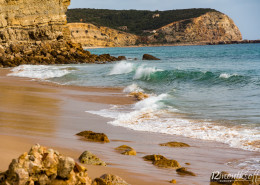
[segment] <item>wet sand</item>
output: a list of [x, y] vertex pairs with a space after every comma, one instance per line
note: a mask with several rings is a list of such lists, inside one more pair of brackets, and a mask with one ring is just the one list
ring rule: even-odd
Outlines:
[[[111, 173], [120, 176], [131, 184], [167, 184], [172, 179], [176, 179], [178, 184], [209, 184], [209, 178], [212, 171], [219, 171], [238, 172], [238, 169], [234, 169], [224, 164], [230, 161], [251, 158], [259, 156], [259, 153], [240, 150], [231, 148], [224, 144], [214, 142], [191, 139], [179, 136], [168, 135], [155, 133], [139, 132], [120, 127], [117, 127], [107, 124], [108, 119], [84, 112], [90, 110], [98, 110], [109, 107], [111, 103], [121, 105], [134, 103], [134, 100], [121, 93], [122, 89], [86, 87], [79, 87], [63, 86], [42, 82], [32, 81], [27, 78], [6, 77], [8, 70], [0, 68], [0, 155], [0, 171], [6, 170], [12, 159], [17, 157], [24, 152], [29, 150], [31, 145], [36, 143], [57, 149], [62, 153], [77, 159], [83, 151], [88, 150], [92, 152], [106, 162], [111, 164], [106, 167], [87, 166], [89, 175], [92, 179], [106, 173]], [[149, 154], [160, 154], [172, 159], [178, 160], [180, 164], [197, 174], [197, 177], [183, 176], [179, 176], [173, 169], [162, 169], [154, 166], [149, 162], [143, 161], [142, 157]], [[88, 142], [80, 140], [75, 134], [84, 130], [89, 130], [106, 133], [111, 141], [111, 143], [103, 144]], [[114, 148], [125, 143], [138, 151], [137, 156], [125, 156], [115, 152]], [[175, 141], [184, 142], [192, 146], [189, 148], [174, 148], [162, 147], [157, 144], [170, 141]], [[185, 165], [188, 161], [189, 166]]]

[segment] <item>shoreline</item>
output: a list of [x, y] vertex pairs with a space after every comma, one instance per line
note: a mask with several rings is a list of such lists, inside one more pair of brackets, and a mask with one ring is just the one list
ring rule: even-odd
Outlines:
[[[0, 85], [5, 101], [1, 101], [0, 112], [2, 116], [0, 119], [1, 130], [0, 139], [8, 141], [14, 141], [12, 145], [7, 145], [8, 142], [3, 142], [0, 146], [2, 159], [6, 164], [0, 163], [0, 171], [6, 170], [6, 165], [10, 164], [12, 157], [16, 158], [22, 153], [29, 150], [29, 146], [38, 142], [48, 147], [62, 148], [62, 153], [71, 155], [75, 160], [84, 150], [89, 150], [100, 157], [105, 161], [112, 164], [107, 167], [100, 168], [93, 166], [88, 167], [89, 171], [93, 180], [94, 174], [106, 171], [114, 171], [110, 167], [115, 168], [115, 173], [119, 173], [124, 170], [125, 175], [115, 174], [120, 176], [128, 182], [134, 184], [159, 184], [167, 184], [172, 179], [176, 179], [178, 184], [196, 183], [201, 184], [209, 184], [210, 173], [216, 170], [222, 171], [235, 172], [236, 170], [224, 164], [233, 160], [245, 159], [248, 157], [256, 157], [260, 153], [231, 148], [225, 144], [188, 138], [181, 136], [170, 135], [155, 133], [135, 131], [122, 127], [117, 127], [107, 124], [108, 119], [87, 113], [84, 111], [93, 110], [99, 110], [107, 107], [111, 104], [133, 104], [134, 100], [122, 94], [122, 89], [118, 88], [98, 88], [67, 86], [56, 85], [51, 83], [32, 81], [27, 78], [7, 77], [8, 69], [0, 69]], [[174, 170], [162, 169], [155, 167], [148, 162], [143, 161], [142, 156], [150, 154], [161, 154], [167, 157], [175, 159], [180, 162], [182, 166], [186, 167], [198, 175], [196, 177], [178, 176]], [[107, 144], [92, 143], [80, 140], [74, 134], [84, 130], [91, 130], [97, 132], [104, 132], [111, 139], [111, 143]], [[125, 143], [136, 149], [138, 153], [136, 157], [120, 155], [114, 151], [114, 148]], [[159, 146], [158, 143], [168, 142], [174, 140], [187, 143], [193, 147], [187, 148], [167, 148]], [[192, 164], [189, 166], [185, 165], [186, 161]], [[129, 182], [133, 180], [138, 180], [135, 182]], [[9, 149], [8, 146], [15, 146]], [[24, 100], [32, 100], [28, 102]]]
[[215, 45], [224, 45], [241, 44], [259, 44], [260, 42], [260, 40], [243, 40], [241, 41], [223, 41], [210, 43], [206, 42], [192, 43], [185, 43], [167, 44], [142, 44], [138, 45], [122, 46], [109, 47], [103, 46], [97, 46], [93, 47], [89, 46], [83, 46], [84, 51], [85, 50], [92, 49], [109, 48], [131, 48], [148, 47], [161, 47], [178, 46], [201, 46], [210, 45], [208, 46]]

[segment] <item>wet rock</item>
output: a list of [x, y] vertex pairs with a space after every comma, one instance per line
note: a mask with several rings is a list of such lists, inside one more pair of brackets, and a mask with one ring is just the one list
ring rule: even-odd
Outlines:
[[192, 165], [189, 163], [184, 163], [187, 165]]
[[79, 161], [84, 164], [93, 165], [97, 165], [106, 166], [106, 163], [104, 162], [99, 158], [90, 152], [88, 151], [84, 151], [86, 152], [83, 152], [79, 158]]
[[192, 172], [187, 170], [185, 167], [180, 167], [182, 168], [179, 168], [175, 171], [180, 175], [185, 175], [196, 176], [196, 174]]
[[90, 131], [83, 131], [81, 132], [76, 134], [76, 135], [84, 137], [86, 140], [96, 142], [101, 142], [108, 143], [110, 142], [107, 136], [103, 133], [97, 133]]
[[152, 161], [152, 165], [153, 164], [156, 166], [163, 168], [171, 168], [176, 169], [181, 168], [180, 164], [176, 160], [172, 160], [168, 159], [161, 155], [149, 155], [142, 157], [145, 159], [143, 160]]
[[170, 183], [175, 184], [178, 182], [174, 179], [173, 178], [170, 182]]
[[128, 95], [134, 97], [135, 98], [139, 101], [143, 100], [149, 97], [150, 96], [142, 92], [132, 92]]
[[109, 174], [105, 174], [103, 175], [99, 178], [94, 179], [93, 183], [91, 184], [94, 185], [129, 185], [128, 183], [118, 176]]
[[142, 60], [160, 60], [160, 59], [148, 54], [144, 54]]
[[55, 184], [59, 185], [78, 184], [84, 184], [89, 185], [91, 184], [91, 180], [88, 176], [86, 168], [83, 167], [75, 163], [75, 162], [72, 158], [66, 157], [51, 149], [41, 146], [37, 144], [33, 146], [28, 153], [24, 153], [17, 159], [13, 159], [7, 171], [0, 174], [0, 184], [6, 185], [11, 184], [23, 185], [27, 184], [29, 185], [33, 184], [48, 185], [48, 184], [55, 185]]
[[122, 145], [116, 148], [114, 148], [122, 154], [125, 155], [136, 155], [136, 151], [131, 147], [126, 145]]
[[127, 60], [125, 56], [118, 56], [118, 60], [120, 61], [123, 60]]
[[176, 147], [189, 147], [191, 146], [185, 143], [179, 142], [170, 142], [166, 143], [158, 144], [161, 146]]

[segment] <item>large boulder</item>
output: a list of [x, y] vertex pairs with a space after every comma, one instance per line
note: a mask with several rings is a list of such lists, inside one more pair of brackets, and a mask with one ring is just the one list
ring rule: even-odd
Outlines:
[[121, 154], [126, 155], [136, 155], [136, 151], [131, 147], [126, 145], [122, 145], [114, 149], [120, 152]]
[[152, 161], [152, 165], [153, 164], [156, 166], [163, 168], [171, 168], [176, 169], [181, 168], [181, 165], [177, 162], [179, 161], [173, 160], [167, 159], [167, 158], [161, 155], [146, 155], [148, 156], [143, 156], [144, 160], [148, 161]]
[[34, 184], [47, 185], [49, 184], [56, 185], [82, 184], [89, 185], [91, 184], [91, 180], [86, 172], [86, 168], [77, 164], [72, 158], [66, 157], [51, 149], [41, 146], [37, 144], [32, 147], [29, 153], [25, 153], [21, 155], [18, 159], [14, 159], [9, 166], [9, 169], [5, 172], [0, 174], [0, 184], [6, 185], [9, 184], [17, 185]]
[[103, 133], [96, 133], [92, 131], [83, 131], [81, 132], [76, 134], [76, 135], [84, 137], [84, 139], [89, 140], [87, 141], [99, 142], [108, 143], [110, 142], [107, 136]]
[[99, 178], [94, 179], [93, 183], [91, 184], [94, 185], [129, 185], [128, 183], [118, 176], [109, 174], [105, 174], [103, 175]]
[[84, 151], [86, 152], [83, 152], [79, 158], [79, 161], [84, 164], [95, 165], [107, 166], [106, 165], [106, 163], [96, 156], [90, 152], [88, 151]]
[[160, 59], [153, 56], [149, 54], [144, 54], [142, 60], [160, 60]]

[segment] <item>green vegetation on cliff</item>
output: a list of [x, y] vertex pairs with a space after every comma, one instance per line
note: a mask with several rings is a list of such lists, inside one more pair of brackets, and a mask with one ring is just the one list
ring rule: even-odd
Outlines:
[[97, 26], [104, 26], [116, 29], [120, 29], [133, 34], [142, 35], [144, 34], [144, 30], [154, 30], [171, 23], [177, 21], [198, 17], [208, 12], [217, 12], [213, 9], [188, 9], [178, 10], [158, 11], [136, 10], [118, 10], [96, 9], [69, 9], [67, 12], [67, 19], [69, 23], [80, 22], [87, 23], [91, 23]]

